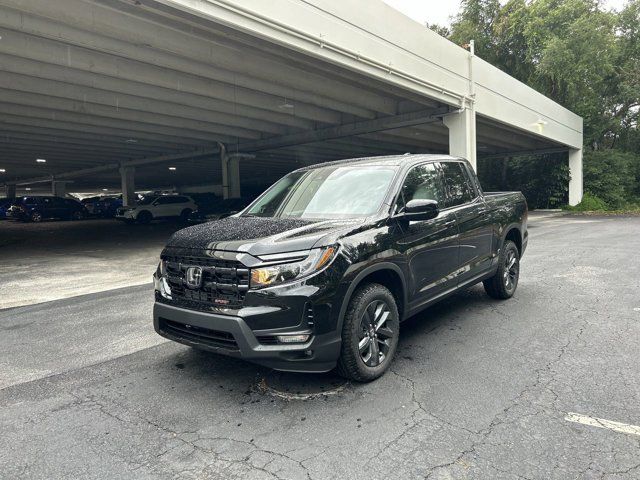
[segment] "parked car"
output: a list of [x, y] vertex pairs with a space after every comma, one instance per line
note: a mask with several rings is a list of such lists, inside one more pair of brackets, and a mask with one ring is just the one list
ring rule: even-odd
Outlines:
[[221, 200], [211, 205], [206, 205], [198, 204], [198, 208], [188, 217], [188, 223], [195, 224], [212, 221], [219, 220], [235, 214], [244, 209], [251, 201], [241, 198]]
[[0, 220], [3, 220], [9, 218], [9, 214], [8, 212], [14, 200], [15, 199], [5, 198], [0, 198]]
[[88, 212], [81, 203], [73, 199], [51, 196], [25, 196], [17, 198], [9, 210], [12, 217], [23, 221], [28, 221], [39, 222], [45, 219], [50, 219], [54, 218], [58, 219], [79, 220], [86, 217]]
[[96, 203], [95, 210], [95, 214], [102, 217], [107, 218], [114, 217], [117, 213], [118, 209], [123, 206], [122, 195], [118, 196], [109, 196], [101, 197], [99, 201]]
[[239, 214], [218, 221], [192, 226], [174, 233], [163, 250], [155, 278], [154, 328], [161, 336], [192, 346], [249, 360], [280, 370], [322, 372], [336, 368], [343, 376], [358, 381], [370, 381], [385, 373], [397, 349], [400, 322], [460, 289], [482, 282], [489, 296], [506, 300], [514, 294], [518, 283], [521, 258], [527, 246], [527, 205], [522, 193], [484, 193], [468, 161], [441, 155], [408, 155], [343, 161], [299, 169], [282, 178]]
[[153, 195], [142, 198], [134, 207], [119, 207], [116, 214], [117, 219], [131, 223], [136, 222], [143, 224], [148, 223], [156, 219], [163, 219], [178, 218], [186, 222], [188, 218], [197, 207], [193, 200], [190, 197], [182, 195]]
[[86, 197], [80, 200], [80, 203], [84, 206], [86, 210], [89, 215], [97, 215], [96, 210], [97, 205], [100, 200], [101, 196], [94, 196], [90, 197]]

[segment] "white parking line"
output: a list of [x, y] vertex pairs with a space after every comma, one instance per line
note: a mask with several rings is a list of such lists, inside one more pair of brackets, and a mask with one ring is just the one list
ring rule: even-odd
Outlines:
[[621, 433], [640, 436], [640, 426], [632, 425], [613, 421], [570, 412], [569, 411], [565, 417], [565, 420], [576, 423], [610, 430]]

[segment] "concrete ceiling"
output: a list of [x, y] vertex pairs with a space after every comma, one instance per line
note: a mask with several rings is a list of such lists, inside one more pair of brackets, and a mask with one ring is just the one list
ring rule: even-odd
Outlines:
[[[106, 165], [111, 166], [73, 177], [78, 188], [116, 188], [119, 184], [118, 163], [192, 152], [209, 152], [137, 167], [136, 184], [143, 188], [220, 182], [220, 165], [215, 152], [219, 141], [225, 143], [230, 151], [251, 151], [256, 158], [241, 161], [242, 184], [266, 185], [297, 166], [340, 158], [411, 152], [448, 152], [448, 132], [437, 116], [449, 108], [443, 104], [260, 39], [181, 12], [151, 0], [55, 0], [0, 0], [0, 170], [0, 182], [25, 182]], [[478, 116], [477, 138], [479, 155], [558, 148], [557, 144]], [[47, 163], [37, 163], [36, 158], [45, 158]]]

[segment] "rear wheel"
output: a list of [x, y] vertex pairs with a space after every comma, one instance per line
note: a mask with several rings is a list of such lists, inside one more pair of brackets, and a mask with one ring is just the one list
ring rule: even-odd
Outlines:
[[399, 332], [399, 318], [397, 306], [394, 297], [387, 288], [379, 284], [372, 283], [361, 287], [350, 300], [343, 324], [341, 355], [339, 359], [337, 369], [339, 374], [347, 378], [360, 382], [366, 382], [371, 381], [383, 375], [388, 368], [396, 351]]
[[513, 296], [517, 288], [519, 277], [519, 267], [520, 261], [519, 252], [514, 242], [507, 240], [504, 244], [499, 256], [498, 267], [495, 275], [483, 282], [486, 293], [493, 298], [498, 299], [507, 299]]
[[137, 219], [138, 223], [143, 224], [147, 224], [151, 222], [152, 218], [152, 214], [148, 211], [143, 211], [138, 214]]

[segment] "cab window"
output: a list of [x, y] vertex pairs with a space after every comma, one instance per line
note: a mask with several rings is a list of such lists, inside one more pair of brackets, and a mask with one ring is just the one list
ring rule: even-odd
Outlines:
[[470, 183], [468, 177], [466, 170], [461, 162], [443, 162], [441, 165], [443, 173], [445, 186], [447, 193], [447, 207], [451, 207], [470, 202], [475, 196], [475, 192]]
[[429, 163], [427, 164], [419, 165], [413, 168], [408, 172], [399, 195], [396, 212], [401, 211], [408, 202], [412, 200], [436, 200], [440, 205], [444, 205], [445, 195], [441, 175], [435, 163]]

